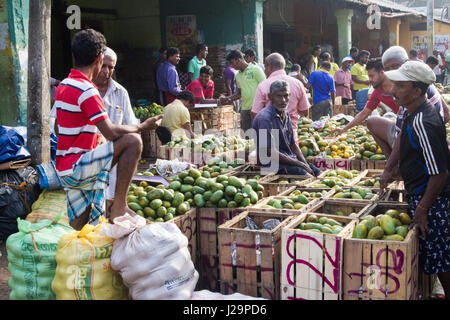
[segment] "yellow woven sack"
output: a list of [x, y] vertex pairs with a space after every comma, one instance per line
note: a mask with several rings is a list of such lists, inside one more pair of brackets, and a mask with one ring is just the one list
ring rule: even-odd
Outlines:
[[32, 207], [32, 211], [28, 216], [27, 214], [26, 220], [32, 223], [36, 223], [44, 219], [47, 219], [53, 221], [58, 214], [63, 213], [62, 217], [59, 221], [63, 223], [69, 224], [69, 221], [67, 211], [67, 206], [66, 191], [62, 190], [55, 190], [53, 191], [43, 190], [38, 199], [33, 203]]
[[110, 259], [113, 247], [114, 239], [101, 235], [99, 230], [107, 223], [105, 217], [100, 217], [100, 223], [96, 226], [88, 224], [83, 227], [81, 231], [76, 232], [62, 236], [58, 245], [56, 256], [57, 266], [55, 276], [52, 283], [52, 289], [58, 300], [120, 300], [129, 299], [129, 289], [124, 285], [120, 274], [111, 268]]

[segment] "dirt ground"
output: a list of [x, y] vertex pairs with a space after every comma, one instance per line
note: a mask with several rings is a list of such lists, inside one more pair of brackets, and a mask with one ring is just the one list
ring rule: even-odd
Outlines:
[[0, 261], [0, 300], [9, 300], [10, 290], [9, 286], [8, 285], [8, 280], [10, 276], [10, 272], [8, 270], [8, 262], [6, 248], [6, 241], [1, 241], [0, 239], [0, 250], [1, 254]]

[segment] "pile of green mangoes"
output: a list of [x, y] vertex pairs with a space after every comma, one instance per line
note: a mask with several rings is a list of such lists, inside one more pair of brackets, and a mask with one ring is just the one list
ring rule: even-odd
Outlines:
[[138, 119], [144, 119], [156, 116], [162, 114], [163, 112], [164, 107], [155, 103], [153, 103], [147, 106], [142, 106], [134, 107], [132, 108], [135, 115]]
[[302, 222], [298, 227], [298, 229], [305, 230], [313, 232], [325, 233], [330, 234], [339, 234], [343, 230], [344, 226], [341, 222], [339, 222], [334, 219], [326, 217], [319, 217], [315, 214], [311, 214], [307, 217], [306, 222]]
[[130, 208], [138, 214], [152, 221], [162, 222], [173, 219], [175, 216], [184, 214], [192, 207], [225, 208], [244, 208], [256, 203], [263, 198], [264, 187], [254, 179], [245, 179], [232, 176], [219, 175], [213, 178], [207, 170], [199, 169], [189, 169], [191, 170], [181, 172], [172, 177], [168, 178], [170, 182], [169, 186], [159, 185], [157, 187], [149, 186], [147, 182], [143, 181], [138, 185], [131, 183], [128, 193], [127, 201]]
[[340, 188], [342, 187], [335, 187], [336, 193], [332, 198], [345, 199], [367, 200], [371, 200], [375, 198], [377, 196], [376, 195], [371, 188], [365, 188], [356, 186], [346, 189]]
[[361, 181], [356, 184], [356, 186], [363, 186], [373, 188], [379, 188], [380, 186], [380, 178], [378, 177], [374, 177], [376, 178], [368, 178]]
[[300, 195], [302, 195], [307, 198], [321, 198], [326, 195], [328, 191], [327, 190], [317, 191], [305, 191], [295, 190], [288, 196], [291, 197], [296, 197]]
[[384, 240], [395, 241], [403, 241], [408, 233], [408, 227], [411, 223], [411, 217], [405, 212], [400, 213], [394, 209], [389, 209], [384, 214], [380, 214], [376, 216], [369, 215], [369, 216], [363, 218], [359, 224], [358, 223], [353, 231], [352, 238], [359, 239]]
[[349, 183], [353, 179], [360, 173], [356, 170], [349, 170], [337, 169], [335, 170], [331, 170], [324, 175], [320, 180], [309, 186], [313, 188], [324, 188], [343, 187]]
[[[245, 160], [243, 159], [234, 159], [232, 162], [231, 160], [226, 158], [224, 159], [220, 157], [215, 157], [208, 162], [208, 164], [200, 168], [207, 178], [213, 178], [223, 174], [227, 173], [231, 170], [234, 169], [239, 166], [245, 164]], [[209, 177], [208, 174], [204, 172], [209, 172]]]
[[277, 197], [278, 199], [274, 198], [270, 199], [267, 203], [267, 204], [261, 206], [261, 208], [265, 208], [286, 209], [292, 209], [297, 210], [301, 209], [304, 205], [308, 204], [310, 201], [308, 198], [301, 194], [300, 194], [296, 196], [282, 197]]

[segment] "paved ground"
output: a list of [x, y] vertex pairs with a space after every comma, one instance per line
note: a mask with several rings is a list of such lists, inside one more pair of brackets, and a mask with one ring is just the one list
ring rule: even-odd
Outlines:
[[0, 242], [0, 251], [1, 255], [0, 260], [0, 300], [7, 300], [9, 299], [10, 289], [8, 285], [8, 280], [10, 276], [10, 272], [8, 270], [8, 262], [6, 248], [6, 241], [2, 241], [4, 242]]

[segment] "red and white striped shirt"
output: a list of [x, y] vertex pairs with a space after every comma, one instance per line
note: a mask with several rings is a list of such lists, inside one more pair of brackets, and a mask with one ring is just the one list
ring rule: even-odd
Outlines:
[[94, 149], [97, 141], [97, 130], [96, 123], [108, 118], [102, 99], [97, 88], [84, 74], [77, 70], [72, 69], [68, 77], [62, 81], [57, 88], [55, 98], [56, 116], [58, 127], [58, 139], [55, 164], [57, 172], [61, 176], [69, 175], [73, 173], [73, 167], [84, 153], [88, 152]]

